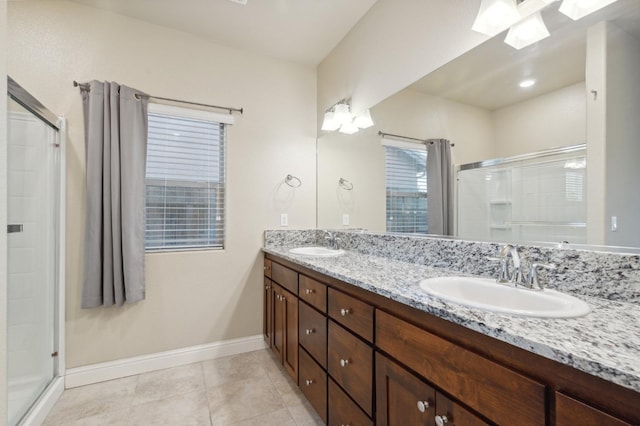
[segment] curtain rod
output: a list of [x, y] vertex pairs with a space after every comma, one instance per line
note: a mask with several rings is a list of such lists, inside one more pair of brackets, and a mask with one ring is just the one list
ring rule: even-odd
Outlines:
[[[388, 136], [406, 140], [419, 142], [424, 144], [428, 143], [433, 144], [433, 141], [429, 142], [429, 140], [426, 140], [410, 137], [386, 133], [385, 133], [379, 130], [378, 135], [383, 137]], [[455, 147], [455, 144], [451, 143], [451, 147]]]
[[[150, 95], [142, 95], [136, 93], [135, 96], [138, 99], [143, 98], [160, 100], [198, 106], [220, 109], [227, 110], [230, 114], [233, 112], [238, 112], [243, 115], [243, 108], [236, 108], [220, 106], [181, 100], [169, 98]], [[80, 87], [84, 89], [89, 90], [89, 83], [79, 83], [74, 80], [73, 83], [74, 87]]]

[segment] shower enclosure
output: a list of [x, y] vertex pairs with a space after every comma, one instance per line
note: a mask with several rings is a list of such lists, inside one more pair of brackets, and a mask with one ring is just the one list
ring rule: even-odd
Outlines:
[[60, 328], [60, 285], [62, 251], [60, 247], [61, 231], [61, 121], [14, 81], [9, 77], [7, 109], [8, 113], [7, 180], [8, 255], [7, 282], [7, 334], [8, 338], [7, 365], [8, 425], [16, 425], [33, 414], [34, 409], [60, 374], [61, 366], [59, 354]]
[[457, 170], [457, 235], [466, 239], [507, 242], [538, 241], [568, 242], [576, 244], [585, 244], [587, 236], [586, 217], [587, 213], [586, 194], [586, 145], [582, 144], [513, 157], [486, 161], [460, 166]]

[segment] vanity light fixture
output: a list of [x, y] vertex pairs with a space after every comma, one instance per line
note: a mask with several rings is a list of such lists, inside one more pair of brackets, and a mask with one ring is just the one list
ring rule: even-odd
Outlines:
[[505, 43], [506, 43], [518, 50], [537, 42], [549, 36], [550, 34], [544, 23], [540, 12], [536, 12], [520, 22], [519, 22], [511, 27], [505, 39]]
[[559, 11], [575, 21], [600, 9], [613, 3], [618, 0], [564, 0], [559, 9]]
[[351, 134], [355, 133], [360, 129], [368, 128], [374, 125], [370, 112], [368, 109], [355, 116], [352, 114], [349, 100], [343, 99], [325, 111], [321, 130], [326, 131], [334, 131], [339, 129], [340, 133]]
[[532, 79], [524, 79], [526, 80], [522, 80], [519, 84], [519, 87], [524, 88], [528, 88], [533, 86], [536, 84], [536, 80]]
[[519, 21], [521, 17], [516, 4], [516, 0], [482, 0], [478, 14], [471, 29], [473, 30], [492, 37]]

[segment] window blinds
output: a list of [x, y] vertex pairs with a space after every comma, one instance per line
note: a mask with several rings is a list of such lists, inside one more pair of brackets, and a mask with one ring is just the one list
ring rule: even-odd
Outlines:
[[147, 250], [172, 250], [202, 248], [224, 249], [225, 192], [225, 143], [226, 129], [224, 123], [191, 117], [185, 113], [184, 117], [149, 111], [146, 182], [146, 225], [145, 244]]
[[419, 145], [414, 144], [415, 148], [410, 148], [394, 146], [385, 146], [386, 156], [386, 223], [388, 232], [407, 233], [427, 233], [427, 209], [426, 148]]

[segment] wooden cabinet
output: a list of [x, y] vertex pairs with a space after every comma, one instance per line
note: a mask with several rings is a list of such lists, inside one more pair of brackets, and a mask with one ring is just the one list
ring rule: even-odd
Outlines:
[[316, 410], [329, 425], [373, 425], [372, 415], [378, 425], [435, 425], [437, 420], [448, 426], [512, 425], [587, 426], [609, 426], [640, 425], [640, 393], [620, 386], [412, 308], [271, 255], [265, 262], [264, 293], [264, 334], [271, 347]]
[[499, 424], [528, 425], [546, 425], [545, 386], [512, 370], [382, 311], [376, 311], [376, 342], [378, 347], [403, 364], [415, 371], [429, 382], [456, 398], [492, 421]]
[[327, 365], [327, 318], [322, 314], [300, 300], [299, 305], [299, 343], [324, 369]]
[[301, 347], [299, 353], [299, 386], [302, 392], [326, 424], [327, 419], [327, 375], [321, 366], [317, 364], [309, 354]]
[[433, 426], [437, 424], [437, 420], [443, 424], [465, 426], [488, 426], [489, 424], [465, 408], [451, 400], [418, 377], [380, 353], [376, 353], [376, 392], [377, 408], [376, 425], [383, 426], [418, 425]]
[[373, 422], [343, 390], [331, 379], [329, 379], [328, 392], [328, 416], [329, 420], [328, 425], [370, 426], [373, 426]]
[[435, 426], [435, 413], [436, 393], [435, 389], [382, 354], [376, 352], [376, 424], [380, 426], [409, 425], [416, 425]]
[[289, 375], [297, 382], [298, 380], [298, 302], [297, 297], [277, 284], [272, 283], [273, 313], [273, 338], [272, 350], [281, 361]]
[[273, 315], [273, 310], [272, 283], [270, 279], [266, 276], [264, 277], [263, 296], [263, 332], [264, 338], [270, 348], [273, 344], [273, 338], [272, 331], [273, 327], [272, 323]]
[[631, 426], [631, 424], [612, 416], [562, 393], [556, 392], [555, 396], [556, 406], [556, 426], [570, 426], [574, 425], [589, 426]]
[[372, 403], [373, 395], [373, 349], [367, 344], [330, 319], [328, 335], [328, 373], [358, 404], [370, 417], [373, 411]]

